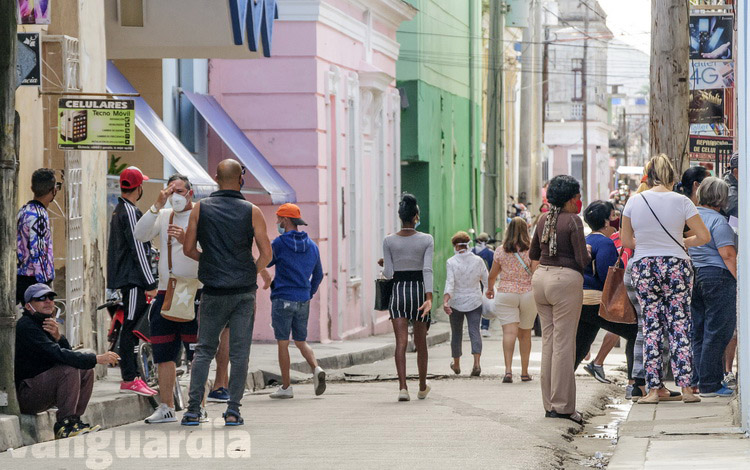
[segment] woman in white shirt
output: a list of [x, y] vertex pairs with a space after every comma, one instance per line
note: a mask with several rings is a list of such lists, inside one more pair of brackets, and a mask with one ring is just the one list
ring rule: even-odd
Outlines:
[[[711, 237], [694, 204], [685, 196], [672, 191], [676, 179], [674, 168], [666, 155], [662, 154], [652, 158], [647, 167], [648, 184], [653, 188], [629, 199], [623, 213], [621, 236], [623, 247], [636, 250], [630, 262], [632, 266], [632, 279], [643, 315], [644, 355], [644, 365], [649, 393], [637, 403], [648, 404], [659, 403], [663, 383], [661, 346], [664, 337], [663, 328], [668, 332], [674, 377], [677, 384], [682, 390], [684, 403], [700, 402], [691, 389], [692, 363], [690, 304], [693, 282], [693, 269], [686, 248], [700, 246], [710, 241]], [[691, 229], [687, 237], [682, 237], [685, 224]]]
[[452, 243], [456, 254], [447, 260], [446, 266], [447, 270], [446, 283], [444, 293], [444, 311], [449, 315], [452, 333], [451, 346], [453, 361], [450, 365], [451, 370], [456, 374], [460, 374], [460, 358], [462, 354], [462, 343], [464, 316], [467, 321], [472, 353], [474, 360], [471, 376], [477, 376], [481, 375], [480, 359], [482, 347], [482, 341], [480, 333], [480, 326], [482, 310], [482, 286], [488, 286], [488, 272], [484, 260], [469, 250], [470, 237], [467, 232], [459, 231], [452, 238]]

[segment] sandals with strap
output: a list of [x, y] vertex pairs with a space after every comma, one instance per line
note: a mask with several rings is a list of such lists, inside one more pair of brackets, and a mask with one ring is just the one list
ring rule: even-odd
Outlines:
[[[225, 426], [235, 426], [244, 425], [244, 420], [241, 416], [239, 412], [231, 409], [227, 409], [225, 413], [224, 412], [222, 416], [225, 422]], [[226, 418], [233, 417], [236, 421], [230, 421]]]
[[527, 382], [532, 381], [532, 377], [529, 375], [521, 375], [521, 381], [523, 382]]

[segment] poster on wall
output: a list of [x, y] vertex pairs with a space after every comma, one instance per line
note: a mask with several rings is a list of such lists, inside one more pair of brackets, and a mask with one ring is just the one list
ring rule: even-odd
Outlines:
[[39, 33], [17, 33], [17, 53], [16, 70], [17, 86], [39, 86], [41, 83], [41, 59], [40, 50], [41, 42]]
[[46, 25], [50, 24], [50, 20], [51, 0], [17, 0], [17, 16], [19, 24], [29, 24]]
[[732, 43], [734, 30], [734, 17], [730, 15], [715, 15], [702, 14], [698, 15], [691, 15], [689, 22], [690, 44], [690, 60], [711, 59], [733, 59], [733, 47]]
[[690, 160], [701, 162], [717, 162], [725, 160], [732, 155], [734, 143], [732, 137], [710, 136], [704, 136], [690, 135], [689, 150]]
[[706, 90], [690, 90], [689, 121], [692, 124], [707, 124], [720, 123], [724, 122], [724, 89], [710, 89]]
[[734, 63], [730, 61], [700, 60], [692, 60], [690, 63], [690, 89], [694, 90], [703, 89], [730, 88], [734, 88]]
[[65, 150], [104, 150], [133, 151], [135, 135], [134, 122], [135, 112], [134, 100], [104, 100], [69, 98], [60, 98], [58, 105], [58, 148]]

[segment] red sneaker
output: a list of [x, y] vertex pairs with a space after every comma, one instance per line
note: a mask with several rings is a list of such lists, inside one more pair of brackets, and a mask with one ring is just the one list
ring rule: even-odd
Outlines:
[[157, 392], [151, 389], [140, 379], [136, 378], [135, 380], [127, 382], [123, 381], [120, 386], [120, 393], [134, 393], [143, 396], [154, 396]]
[[154, 395], [158, 394], [158, 391], [152, 388], [144, 381], [139, 377], [138, 377], [134, 380], [139, 381], [140, 381], [143, 386], [147, 389], [151, 391]]

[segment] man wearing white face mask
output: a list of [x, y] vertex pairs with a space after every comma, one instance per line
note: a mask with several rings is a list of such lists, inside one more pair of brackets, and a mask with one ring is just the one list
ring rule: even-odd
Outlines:
[[[152, 305], [150, 316], [151, 338], [153, 348], [154, 360], [158, 365], [159, 392], [161, 404], [150, 417], [146, 418], [146, 423], [176, 422], [173, 392], [176, 379], [176, 361], [180, 356], [183, 343], [187, 350], [187, 360], [191, 361], [197, 340], [198, 325], [197, 316], [192, 321], [180, 322], [170, 320], [162, 316], [161, 312], [170, 276], [168, 246], [171, 238], [171, 272], [176, 276], [193, 279], [197, 279], [198, 263], [184, 255], [183, 248], [185, 232], [189, 222], [190, 212], [193, 207], [193, 192], [188, 178], [178, 173], [169, 178], [166, 188], [161, 191], [155, 203], [141, 218], [136, 225], [134, 235], [137, 240], [146, 242], [158, 237], [160, 241], [161, 255], [159, 261], [159, 282], [157, 294]], [[200, 297], [200, 290], [196, 296], [196, 305]], [[171, 205], [171, 209], [164, 208], [167, 202]]]

